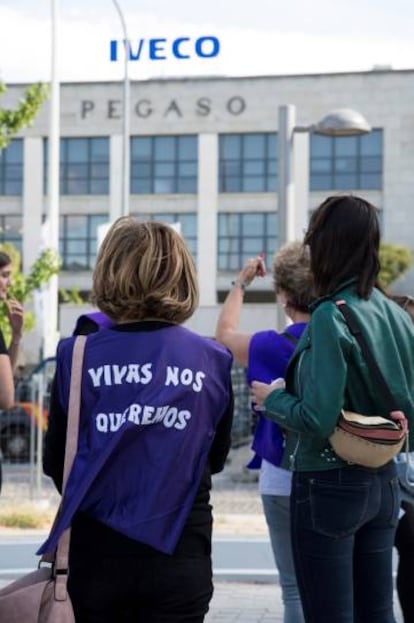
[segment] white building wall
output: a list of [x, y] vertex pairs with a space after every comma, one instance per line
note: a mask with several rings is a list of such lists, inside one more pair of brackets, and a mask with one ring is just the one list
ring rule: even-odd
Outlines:
[[[215, 300], [217, 290], [226, 290], [234, 274], [218, 273], [215, 267], [217, 238], [215, 215], [221, 211], [277, 211], [277, 193], [247, 193], [217, 194], [218, 149], [217, 142], [219, 133], [244, 132], [277, 132], [279, 106], [289, 104], [296, 106], [297, 125], [310, 125], [335, 108], [350, 107], [360, 111], [374, 127], [383, 128], [383, 189], [379, 191], [348, 190], [362, 194], [382, 210], [383, 240], [413, 248], [414, 212], [412, 207], [414, 194], [414, 115], [412, 108], [414, 90], [414, 70], [314, 75], [234, 78], [162, 79], [131, 83], [131, 135], [198, 134], [200, 147], [198, 195], [131, 195], [130, 208], [132, 214], [163, 212], [198, 212], [198, 253], [203, 306], [193, 319], [195, 327], [203, 327], [210, 334], [218, 312]], [[105, 213], [115, 216], [121, 192], [122, 114], [122, 82], [105, 83], [73, 83], [61, 85], [61, 137], [110, 136], [110, 196], [62, 196], [60, 204], [61, 214]], [[37, 230], [43, 203], [42, 140], [49, 131], [47, 102], [33, 125], [20, 133], [25, 139], [25, 189], [23, 198], [0, 197], [0, 214], [24, 213], [24, 231], [25, 269], [34, 255], [39, 234]], [[300, 238], [307, 223], [308, 214], [328, 193], [309, 193], [309, 135], [296, 135], [294, 151], [295, 181], [295, 230]], [[246, 330], [255, 330], [275, 321], [275, 306], [261, 304], [248, 307]], [[91, 281], [90, 271], [72, 274], [61, 273], [60, 286], [89, 289]], [[15, 105], [23, 93], [25, 85], [10, 85], [4, 103], [8, 106]], [[414, 293], [414, 270], [407, 278], [395, 285], [395, 290]], [[264, 283], [265, 290], [271, 290], [272, 285], [269, 277]], [[62, 311], [62, 334], [67, 333]]]

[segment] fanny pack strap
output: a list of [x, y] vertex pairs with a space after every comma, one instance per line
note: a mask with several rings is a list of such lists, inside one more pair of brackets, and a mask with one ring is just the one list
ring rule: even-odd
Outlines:
[[369, 369], [382, 395], [388, 414], [385, 418], [394, 421], [390, 414], [394, 411], [398, 410], [395, 400], [383, 375], [361, 331], [355, 316], [354, 312], [350, 309], [345, 300], [340, 300], [334, 301], [337, 307], [344, 317], [350, 331], [359, 344], [366, 360]]

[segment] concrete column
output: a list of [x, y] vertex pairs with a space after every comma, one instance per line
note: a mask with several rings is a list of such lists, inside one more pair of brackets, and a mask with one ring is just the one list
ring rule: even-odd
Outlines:
[[[24, 138], [23, 150], [24, 176], [22, 206], [23, 233], [22, 248], [23, 263], [22, 270], [27, 275], [30, 268], [39, 255], [41, 248], [47, 244], [42, 235], [42, 219], [44, 199], [43, 191], [44, 169], [43, 146], [43, 139], [39, 137]], [[42, 323], [40, 318], [36, 318], [36, 329], [25, 334], [20, 358], [22, 362], [38, 362], [42, 343]], [[26, 310], [34, 310], [34, 302], [25, 303]]]
[[43, 205], [43, 182], [44, 178], [43, 173], [43, 140], [39, 137], [34, 138], [25, 138], [23, 151], [24, 173], [23, 196], [23, 243], [22, 247], [23, 253], [23, 272], [28, 273], [30, 267], [37, 258], [42, 244], [41, 232]]
[[123, 146], [123, 139], [122, 135], [112, 135], [110, 138], [110, 171], [109, 190], [110, 194], [109, 205], [109, 218], [111, 223], [122, 215], [122, 168]]
[[307, 228], [309, 217], [309, 194], [310, 164], [309, 158], [310, 154], [310, 133], [294, 133], [293, 165], [295, 182], [294, 197], [295, 216], [293, 225], [294, 239], [298, 240], [302, 240], [304, 236], [304, 232]]
[[295, 183], [293, 167], [293, 140], [295, 123], [296, 111], [295, 107], [291, 105], [284, 105], [279, 107], [278, 150], [278, 249], [287, 242], [294, 240], [295, 230]]
[[198, 276], [200, 291], [200, 306], [215, 306], [217, 299], [216, 290], [217, 268], [217, 222], [218, 200], [218, 134], [200, 134], [198, 138], [198, 223], [197, 230], [198, 240], [197, 245], [198, 267]]

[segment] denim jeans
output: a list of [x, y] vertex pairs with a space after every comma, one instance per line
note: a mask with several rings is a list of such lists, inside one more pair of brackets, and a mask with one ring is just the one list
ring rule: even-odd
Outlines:
[[399, 511], [400, 497], [395, 464], [392, 462], [381, 468], [371, 469], [354, 465], [328, 471], [296, 472], [293, 477], [291, 503], [292, 540], [296, 572], [306, 623], [395, 623], [393, 610], [392, 552]]
[[262, 495], [262, 503], [271, 541], [275, 561], [279, 574], [279, 578], [284, 606], [284, 614], [283, 623], [304, 623], [302, 608], [295, 574], [291, 542], [290, 519], [290, 498], [287, 496], [269, 495]]

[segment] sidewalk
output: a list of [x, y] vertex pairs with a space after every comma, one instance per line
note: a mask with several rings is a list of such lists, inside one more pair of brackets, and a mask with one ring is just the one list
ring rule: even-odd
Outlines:
[[[213, 488], [211, 496], [214, 516], [214, 536], [268, 536], [267, 529], [262, 510], [261, 502], [257, 489], [257, 474], [244, 468], [251, 455], [249, 447], [245, 446], [230, 452], [229, 460], [223, 472], [213, 477]], [[215, 577], [215, 591], [205, 623], [283, 623], [283, 611], [279, 584], [269, 582], [250, 582], [244, 581], [228, 582]]]
[[[257, 483], [257, 473], [246, 470], [245, 466], [251, 455], [248, 445], [230, 452], [229, 460], [223, 472], [213, 477], [213, 489], [211, 495], [214, 517], [214, 537], [236, 536], [240, 538], [257, 537], [269, 538], [264, 518]], [[245, 580], [227, 581], [217, 576], [214, 580], [215, 589], [209, 612], [205, 619], [205, 623], [283, 623], [283, 609], [280, 588], [278, 584], [267, 579], [262, 582]], [[2, 493], [3, 503], [18, 491], [20, 485], [7, 483]], [[397, 623], [402, 623], [401, 615], [397, 607], [398, 601], [395, 595]], [[55, 496], [51, 489], [50, 496]], [[0, 582], [0, 586], [6, 582]]]
[[[230, 452], [229, 461], [222, 473], [213, 477], [213, 488], [211, 496], [214, 516], [214, 535], [268, 536], [267, 527], [264, 519], [255, 473], [244, 468], [251, 455], [249, 448], [245, 446]], [[277, 583], [261, 582], [228, 582], [215, 578], [215, 591], [205, 623], [283, 623], [283, 608], [280, 587]], [[399, 607], [396, 592], [394, 596], [395, 614], [397, 623], [402, 623], [403, 619]]]

